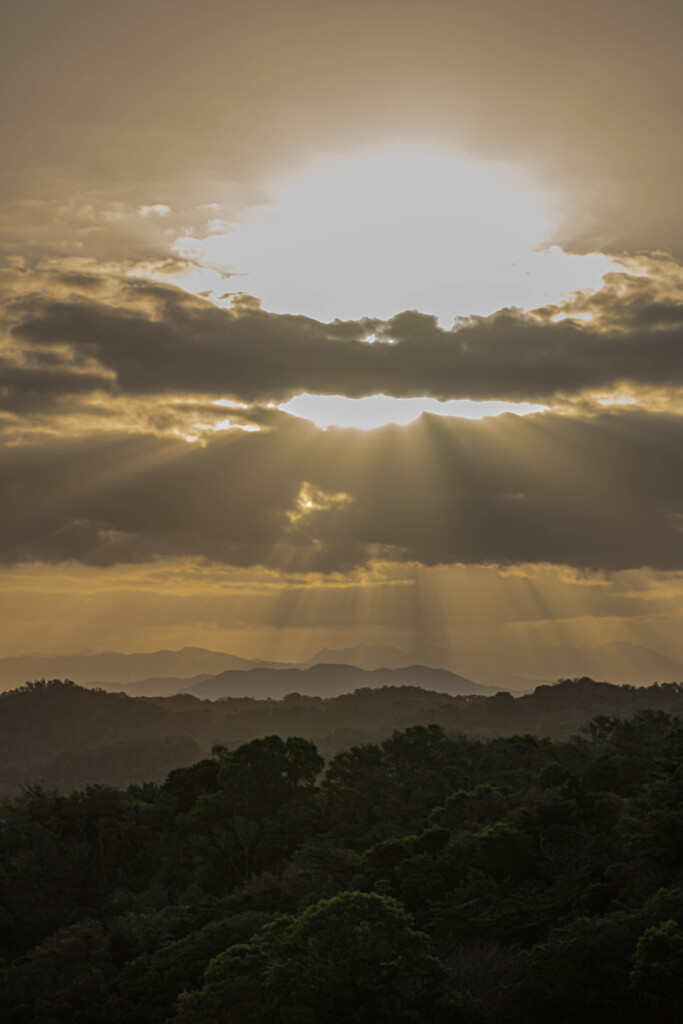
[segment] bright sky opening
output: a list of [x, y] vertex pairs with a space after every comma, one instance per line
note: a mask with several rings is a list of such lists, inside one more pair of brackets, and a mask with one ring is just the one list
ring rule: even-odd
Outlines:
[[246, 292], [261, 299], [265, 308], [278, 313], [303, 314], [324, 321], [372, 316], [387, 318], [401, 310], [414, 309], [435, 314], [446, 327], [459, 315], [486, 315], [506, 306], [530, 308], [557, 301], [579, 289], [597, 288], [612, 264], [604, 254], [572, 255], [546, 243], [552, 226], [553, 195], [534, 188], [509, 166], [466, 158], [449, 150], [423, 146], [385, 148], [319, 159], [289, 178], [271, 183], [272, 204], [251, 209], [238, 224], [213, 222], [213, 232], [204, 238], [182, 237], [175, 242], [175, 253], [204, 265], [204, 273], [187, 275], [186, 287], [206, 291], [227, 306], [225, 272], [237, 275], [228, 284], [229, 291]]
[[522, 415], [543, 410], [542, 406], [525, 403], [510, 403], [491, 401], [452, 400], [443, 402], [427, 397], [397, 398], [385, 395], [377, 395], [354, 399], [338, 395], [330, 396], [301, 394], [278, 407], [284, 411], [310, 420], [323, 429], [333, 426], [373, 429], [389, 424], [406, 425], [412, 422], [425, 412], [439, 415], [475, 419], [511, 412]]

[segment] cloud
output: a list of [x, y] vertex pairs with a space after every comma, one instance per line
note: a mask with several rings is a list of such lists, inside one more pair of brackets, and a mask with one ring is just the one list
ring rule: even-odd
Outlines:
[[3, 411], [12, 413], [31, 414], [42, 412], [66, 411], [67, 404], [72, 397], [102, 390], [111, 390], [111, 377], [105, 373], [93, 373], [72, 371], [59, 366], [20, 366], [0, 358], [0, 393]]
[[32, 291], [14, 271], [3, 306], [11, 343], [4, 360], [5, 388], [16, 405], [21, 391], [32, 394], [55, 391], [48, 373], [60, 374], [63, 394], [80, 394], [89, 387], [119, 396], [186, 394], [228, 398], [248, 404], [280, 402], [302, 392], [358, 397], [377, 393], [398, 396], [546, 402], [619, 387], [656, 388], [683, 386], [683, 293], [680, 266], [669, 263], [666, 275], [611, 274], [600, 292], [530, 313], [507, 309], [490, 316], [458, 321], [451, 330], [442, 329], [431, 315], [405, 311], [386, 321], [364, 320], [324, 324], [306, 317], [268, 313], [242, 298], [233, 309], [223, 309], [171, 286], [113, 278], [96, 280], [86, 275], [25, 275], [33, 284]]
[[[667, 260], [630, 266], [607, 278], [603, 290], [526, 314], [513, 310], [458, 322], [450, 332], [422, 313], [404, 312], [385, 322], [366, 320], [325, 324], [303, 317], [270, 314], [242, 298], [228, 311], [168, 285], [103, 273], [9, 270], [4, 276], [3, 318], [7, 326], [0, 351], [0, 383], [5, 447], [0, 456], [0, 559], [5, 563], [68, 560], [99, 567], [177, 557], [233, 566], [265, 566], [280, 573], [345, 572], [383, 560], [424, 564], [558, 564], [589, 571], [649, 567], [664, 571], [683, 568], [683, 483], [678, 469], [683, 442], [683, 417], [662, 410], [683, 387], [681, 271]], [[267, 405], [304, 391], [355, 396], [374, 393], [556, 402], [555, 412], [472, 421], [425, 415], [408, 427], [363, 431], [319, 428]], [[655, 395], [651, 411], [634, 406], [601, 408], [591, 396], [628, 388], [633, 396]], [[218, 397], [240, 405], [215, 404]]]
[[0, 483], [5, 497], [0, 513], [1, 558], [5, 562], [74, 560], [98, 567], [174, 555], [239, 566], [262, 565], [283, 572], [344, 572], [379, 559], [436, 564], [476, 564], [557, 563], [582, 569], [615, 570], [648, 566], [660, 570], [683, 569], [683, 479], [678, 471], [683, 440], [683, 417], [615, 409], [600, 415], [570, 417], [551, 413], [473, 422], [425, 415], [411, 426], [373, 431], [320, 430], [298, 419], [281, 416], [278, 426], [259, 433], [219, 432], [203, 445], [149, 435], [114, 434], [93, 438], [39, 440], [6, 448], [0, 460]]

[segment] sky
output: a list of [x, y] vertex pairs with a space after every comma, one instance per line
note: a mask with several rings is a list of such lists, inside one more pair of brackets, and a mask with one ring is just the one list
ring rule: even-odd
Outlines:
[[434, 644], [471, 649], [633, 642], [683, 659], [683, 270], [681, 5], [670, 0], [576, 2], [399, 0], [256, 2], [5, 0], [0, 13], [0, 512], [0, 654], [203, 646], [251, 657], [305, 659], [319, 647], [388, 642], [405, 649]]

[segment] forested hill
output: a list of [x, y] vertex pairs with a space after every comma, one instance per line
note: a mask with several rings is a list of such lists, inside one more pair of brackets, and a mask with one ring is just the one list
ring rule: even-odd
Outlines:
[[270, 734], [302, 736], [315, 742], [325, 758], [358, 743], [383, 740], [394, 731], [415, 724], [438, 724], [448, 731], [482, 738], [527, 733], [564, 740], [577, 733], [582, 724], [598, 715], [624, 718], [645, 707], [683, 715], [683, 685], [675, 683], [639, 688], [596, 682], [584, 678], [536, 688], [534, 692], [515, 699], [508, 692], [490, 696], [453, 696], [408, 686], [364, 689], [329, 699], [291, 694], [280, 700], [233, 698], [211, 702], [187, 694], [166, 698], [138, 698], [81, 687], [62, 681], [32, 683], [0, 695], [0, 793], [16, 793], [26, 783], [39, 782], [66, 792], [95, 782], [124, 786], [132, 782], [161, 781], [171, 769], [191, 763], [209, 752], [215, 743], [231, 746]]

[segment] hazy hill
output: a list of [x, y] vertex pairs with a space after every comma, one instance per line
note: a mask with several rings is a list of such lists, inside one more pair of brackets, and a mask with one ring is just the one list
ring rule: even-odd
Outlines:
[[483, 684], [514, 690], [526, 690], [540, 684], [558, 679], [587, 676], [611, 681], [618, 684], [647, 685], [653, 681], [670, 682], [683, 680], [683, 663], [646, 647], [619, 641], [595, 647], [559, 646], [535, 649], [525, 646], [477, 651], [436, 647], [424, 647], [407, 652], [387, 645], [360, 645], [335, 651], [325, 648], [317, 652], [306, 664], [342, 662], [367, 669], [405, 667], [415, 664], [444, 669], [460, 674]]
[[279, 698], [293, 692], [313, 696], [333, 697], [364, 687], [376, 689], [385, 686], [416, 686], [450, 695], [493, 694], [495, 689], [478, 685], [470, 680], [447, 671], [416, 665], [400, 669], [377, 669], [370, 671], [344, 664], [313, 665], [305, 669], [267, 669], [254, 668], [247, 671], [227, 671], [183, 690], [201, 698], [215, 699], [233, 697]]
[[414, 656], [415, 652], [407, 652], [390, 645], [376, 645], [361, 644], [341, 649], [322, 648], [303, 663], [302, 667], [310, 667], [317, 664], [346, 664], [369, 670], [380, 668], [405, 668], [412, 664], [428, 664], [432, 667], [447, 667], [441, 664], [434, 666]]
[[29, 679], [68, 678], [82, 684], [98, 681], [98, 685], [127, 684], [152, 678], [189, 678], [203, 674], [214, 675], [227, 669], [244, 669], [259, 666], [279, 667], [279, 663], [245, 659], [231, 654], [192, 647], [186, 647], [179, 650], [163, 650], [147, 653], [94, 652], [90, 651], [64, 655], [37, 654], [0, 658], [0, 687], [5, 688], [19, 686]]
[[180, 692], [185, 692], [190, 688], [203, 682], [214, 678], [213, 674], [203, 673], [192, 677], [186, 678], [175, 676], [154, 677], [130, 683], [122, 684], [103, 681], [89, 681], [87, 686], [105, 690], [110, 692], [123, 693], [136, 697], [146, 697], [171, 696]]
[[443, 669], [456, 674], [464, 674], [484, 686], [517, 691], [526, 691], [541, 683], [550, 681], [556, 677], [530, 678], [488, 667], [487, 655], [479, 652], [465, 652], [444, 647], [424, 647], [407, 652], [389, 645], [357, 645], [338, 650], [323, 648], [304, 663], [304, 667], [320, 664], [343, 663], [370, 670], [381, 668], [406, 668], [415, 665], [436, 669]]
[[582, 679], [537, 688], [533, 693], [514, 698], [511, 694], [455, 696], [410, 686], [378, 686], [332, 697], [308, 696], [292, 692], [280, 700], [230, 697], [215, 701], [203, 700], [186, 693], [170, 697], [140, 698], [58, 682], [32, 684], [0, 695], [0, 793], [16, 793], [24, 784], [38, 782], [67, 791], [94, 783], [125, 785], [131, 782], [160, 781], [172, 767], [192, 763], [218, 743], [231, 746], [268, 735], [299, 736], [313, 740], [325, 757], [358, 743], [377, 742], [410, 725], [437, 723], [449, 732], [487, 738], [529, 733], [563, 740], [575, 734], [583, 724], [598, 715], [626, 718], [641, 709], [650, 707], [683, 716], [683, 685], [673, 684], [636, 688]]
[[613, 682], [646, 685], [656, 680], [660, 682], [683, 681], [683, 663], [645, 647], [625, 642], [615, 642], [595, 647], [553, 647], [538, 649], [522, 647], [504, 649], [496, 657], [498, 666], [504, 665], [510, 671], [536, 677], [555, 679], [559, 677], [590, 676], [594, 678], [607, 679]]
[[446, 671], [481, 686], [523, 692], [556, 679], [586, 676], [635, 685], [647, 685], [653, 681], [668, 682], [683, 680], [683, 663], [646, 647], [622, 642], [617, 642], [595, 647], [551, 647], [545, 648], [511, 647], [500, 650], [472, 651], [439, 647], [425, 647], [407, 652], [388, 645], [360, 645], [339, 650], [323, 648], [301, 665], [243, 658], [227, 653], [193, 647], [144, 653], [95, 652], [89, 651], [67, 655], [36, 654], [0, 658], [0, 690], [19, 686], [29, 679], [70, 678], [83, 685], [95, 685], [139, 695], [156, 695], [174, 692], [228, 671], [247, 671], [258, 668], [281, 671], [310, 669], [316, 665], [343, 664], [369, 671], [380, 669], [411, 669], [415, 666]]

